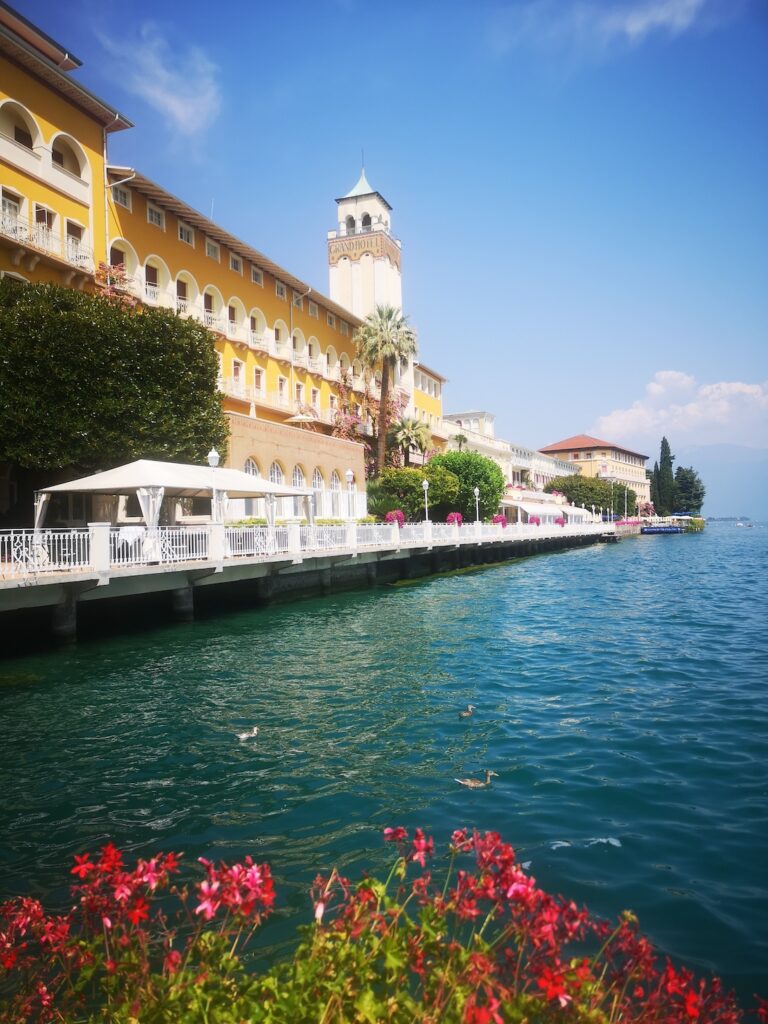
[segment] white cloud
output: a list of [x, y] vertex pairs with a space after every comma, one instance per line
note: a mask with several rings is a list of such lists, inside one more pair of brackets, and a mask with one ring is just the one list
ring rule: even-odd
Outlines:
[[175, 133], [188, 137], [202, 134], [218, 116], [221, 104], [221, 97], [217, 79], [218, 68], [200, 48], [192, 46], [184, 47], [169, 44], [156, 24], [147, 22], [140, 27], [138, 37], [131, 35], [123, 36], [118, 40], [99, 34], [100, 41], [109, 54], [112, 74], [128, 91], [140, 97], [166, 118]]
[[645, 388], [645, 394], [626, 409], [617, 409], [598, 419], [590, 433], [610, 440], [638, 444], [656, 444], [664, 434], [675, 444], [714, 444], [721, 443], [740, 444], [756, 447], [768, 445], [768, 383], [721, 382], [701, 385], [691, 376], [680, 371], [666, 370], [657, 372]]
[[527, 0], [496, 11], [491, 23], [489, 39], [492, 49], [500, 55], [520, 46], [575, 52], [582, 56], [598, 56], [617, 46], [639, 45], [653, 35], [672, 39], [695, 29], [711, 28], [736, 14], [742, 5], [740, 0], [645, 0]]

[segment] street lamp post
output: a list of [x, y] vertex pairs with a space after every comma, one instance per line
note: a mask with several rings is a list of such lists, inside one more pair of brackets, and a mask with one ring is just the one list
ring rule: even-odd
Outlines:
[[592, 513], [593, 521], [594, 523], [595, 515], [595, 506], [594, 504], [590, 507], [592, 508]]
[[354, 518], [353, 495], [354, 472], [349, 467], [345, 472], [345, 477], [347, 482], [348, 492], [348, 515], [349, 519]]
[[479, 523], [480, 519], [479, 518], [479, 493], [480, 495], [479, 487], [475, 486], [474, 490], [474, 494], [476, 507], [476, 523]]
[[216, 500], [216, 477], [215, 470], [220, 461], [220, 454], [212, 447], [207, 456], [207, 460], [212, 472], [211, 518], [211, 521], [219, 522], [219, 507], [220, 503]]
[[422, 482], [423, 492], [424, 490], [425, 514], [425, 522], [429, 522], [429, 512], [428, 499], [429, 481], [425, 478]]

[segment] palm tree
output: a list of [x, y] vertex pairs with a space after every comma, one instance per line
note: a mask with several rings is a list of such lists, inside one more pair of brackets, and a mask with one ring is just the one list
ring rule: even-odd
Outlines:
[[431, 434], [426, 424], [420, 420], [404, 417], [392, 424], [390, 432], [391, 438], [395, 446], [403, 452], [405, 466], [410, 466], [410, 452], [415, 449], [424, 454], [431, 440]]
[[354, 337], [357, 347], [358, 357], [365, 367], [373, 371], [381, 365], [381, 388], [376, 457], [374, 475], [378, 475], [385, 465], [388, 419], [389, 412], [388, 405], [390, 385], [390, 378], [397, 362], [404, 363], [416, 353], [416, 337], [406, 318], [397, 308], [387, 305], [378, 305], [356, 331]]
[[462, 433], [458, 433], [454, 436], [454, 440], [457, 445], [459, 451], [462, 451], [463, 446], [468, 443], [468, 438]]

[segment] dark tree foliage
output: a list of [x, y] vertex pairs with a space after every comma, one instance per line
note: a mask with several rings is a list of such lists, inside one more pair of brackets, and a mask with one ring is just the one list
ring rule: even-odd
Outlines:
[[661, 441], [658, 474], [658, 502], [655, 506], [658, 514], [664, 516], [669, 515], [674, 511], [675, 499], [675, 487], [673, 469], [674, 456], [672, 455], [669, 443], [665, 436]]
[[[582, 506], [609, 509], [612, 503], [616, 514], [624, 514], [624, 485], [597, 478], [575, 475], [556, 478], [544, 488], [546, 492], [558, 491], [565, 495], [568, 501], [580, 507]], [[635, 513], [637, 502], [636, 492], [628, 487], [626, 495], [627, 512], [631, 515]]]
[[70, 466], [85, 471], [101, 470], [140, 458], [201, 462], [212, 446], [226, 454], [228, 431], [216, 385], [217, 362], [209, 331], [195, 320], [183, 320], [167, 310], [133, 310], [110, 298], [47, 285], [21, 286], [5, 279], [0, 282], [0, 459], [27, 469], [57, 469]]
[[675, 511], [695, 515], [700, 515], [706, 491], [705, 487], [699, 475], [693, 468], [679, 466], [675, 474]]
[[423, 468], [385, 468], [379, 477], [368, 482], [368, 500], [369, 510], [372, 514], [382, 517], [389, 511], [400, 509], [408, 521], [421, 521], [425, 514], [425, 503], [423, 485], [424, 478], [429, 481], [428, 499], [431, 519], [437, 519], [439, 510], [446, 507], [450, 510], [457, 510], [456, 499], [459, 492], [459, 480], [455, 475], [432, 461]]
[[458, 450], [443, 453], [435, 456], [430, 460], [429, 467], [442, 467], [456, 476], [459, 481], [459, 490], [452, 507], [438, 506], [435, 510], [436, 517], [446, 515], [452, 511], [460, 511], [465, 521], [474, 521], [476, 512], [474, 488], [479, 487], [479, 511], [481, 519], [488, 519], [498, 512], [505, 487], [504, 473], [494, 461], [475, 452]]
[[659, 469], [658, 462], [655, 462], [652, 472], [646, 471], [646, 475], [650, 481], [650, 500], [655, 509], [657, 509], [659, 498], [658, 491]]

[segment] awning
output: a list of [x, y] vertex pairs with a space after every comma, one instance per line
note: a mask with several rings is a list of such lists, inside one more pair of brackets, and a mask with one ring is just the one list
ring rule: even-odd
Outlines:
[[558, 517], [563, 513], [564, 507], [559, 505], [543, 503], [523, 502], [507, 497], [503, 497], [501, 503], [505, 506], [518, 508], [530, 516], [549, 516]]
[[41, 495], [57, 493], [85, 493], [109, 495], [122, 495], [135, 494], [140, 489], [162, 487], [166, 496], [181, 497], [211, 496], [215, 492], [225, 492], [229, 498], [243, 498], [268, 496], [307, 496], [312, 494], [311, 489], [279, 484], [233, 469], [144, 460], [134, 462], [86, 477], [38, 490], [36, 494]]

